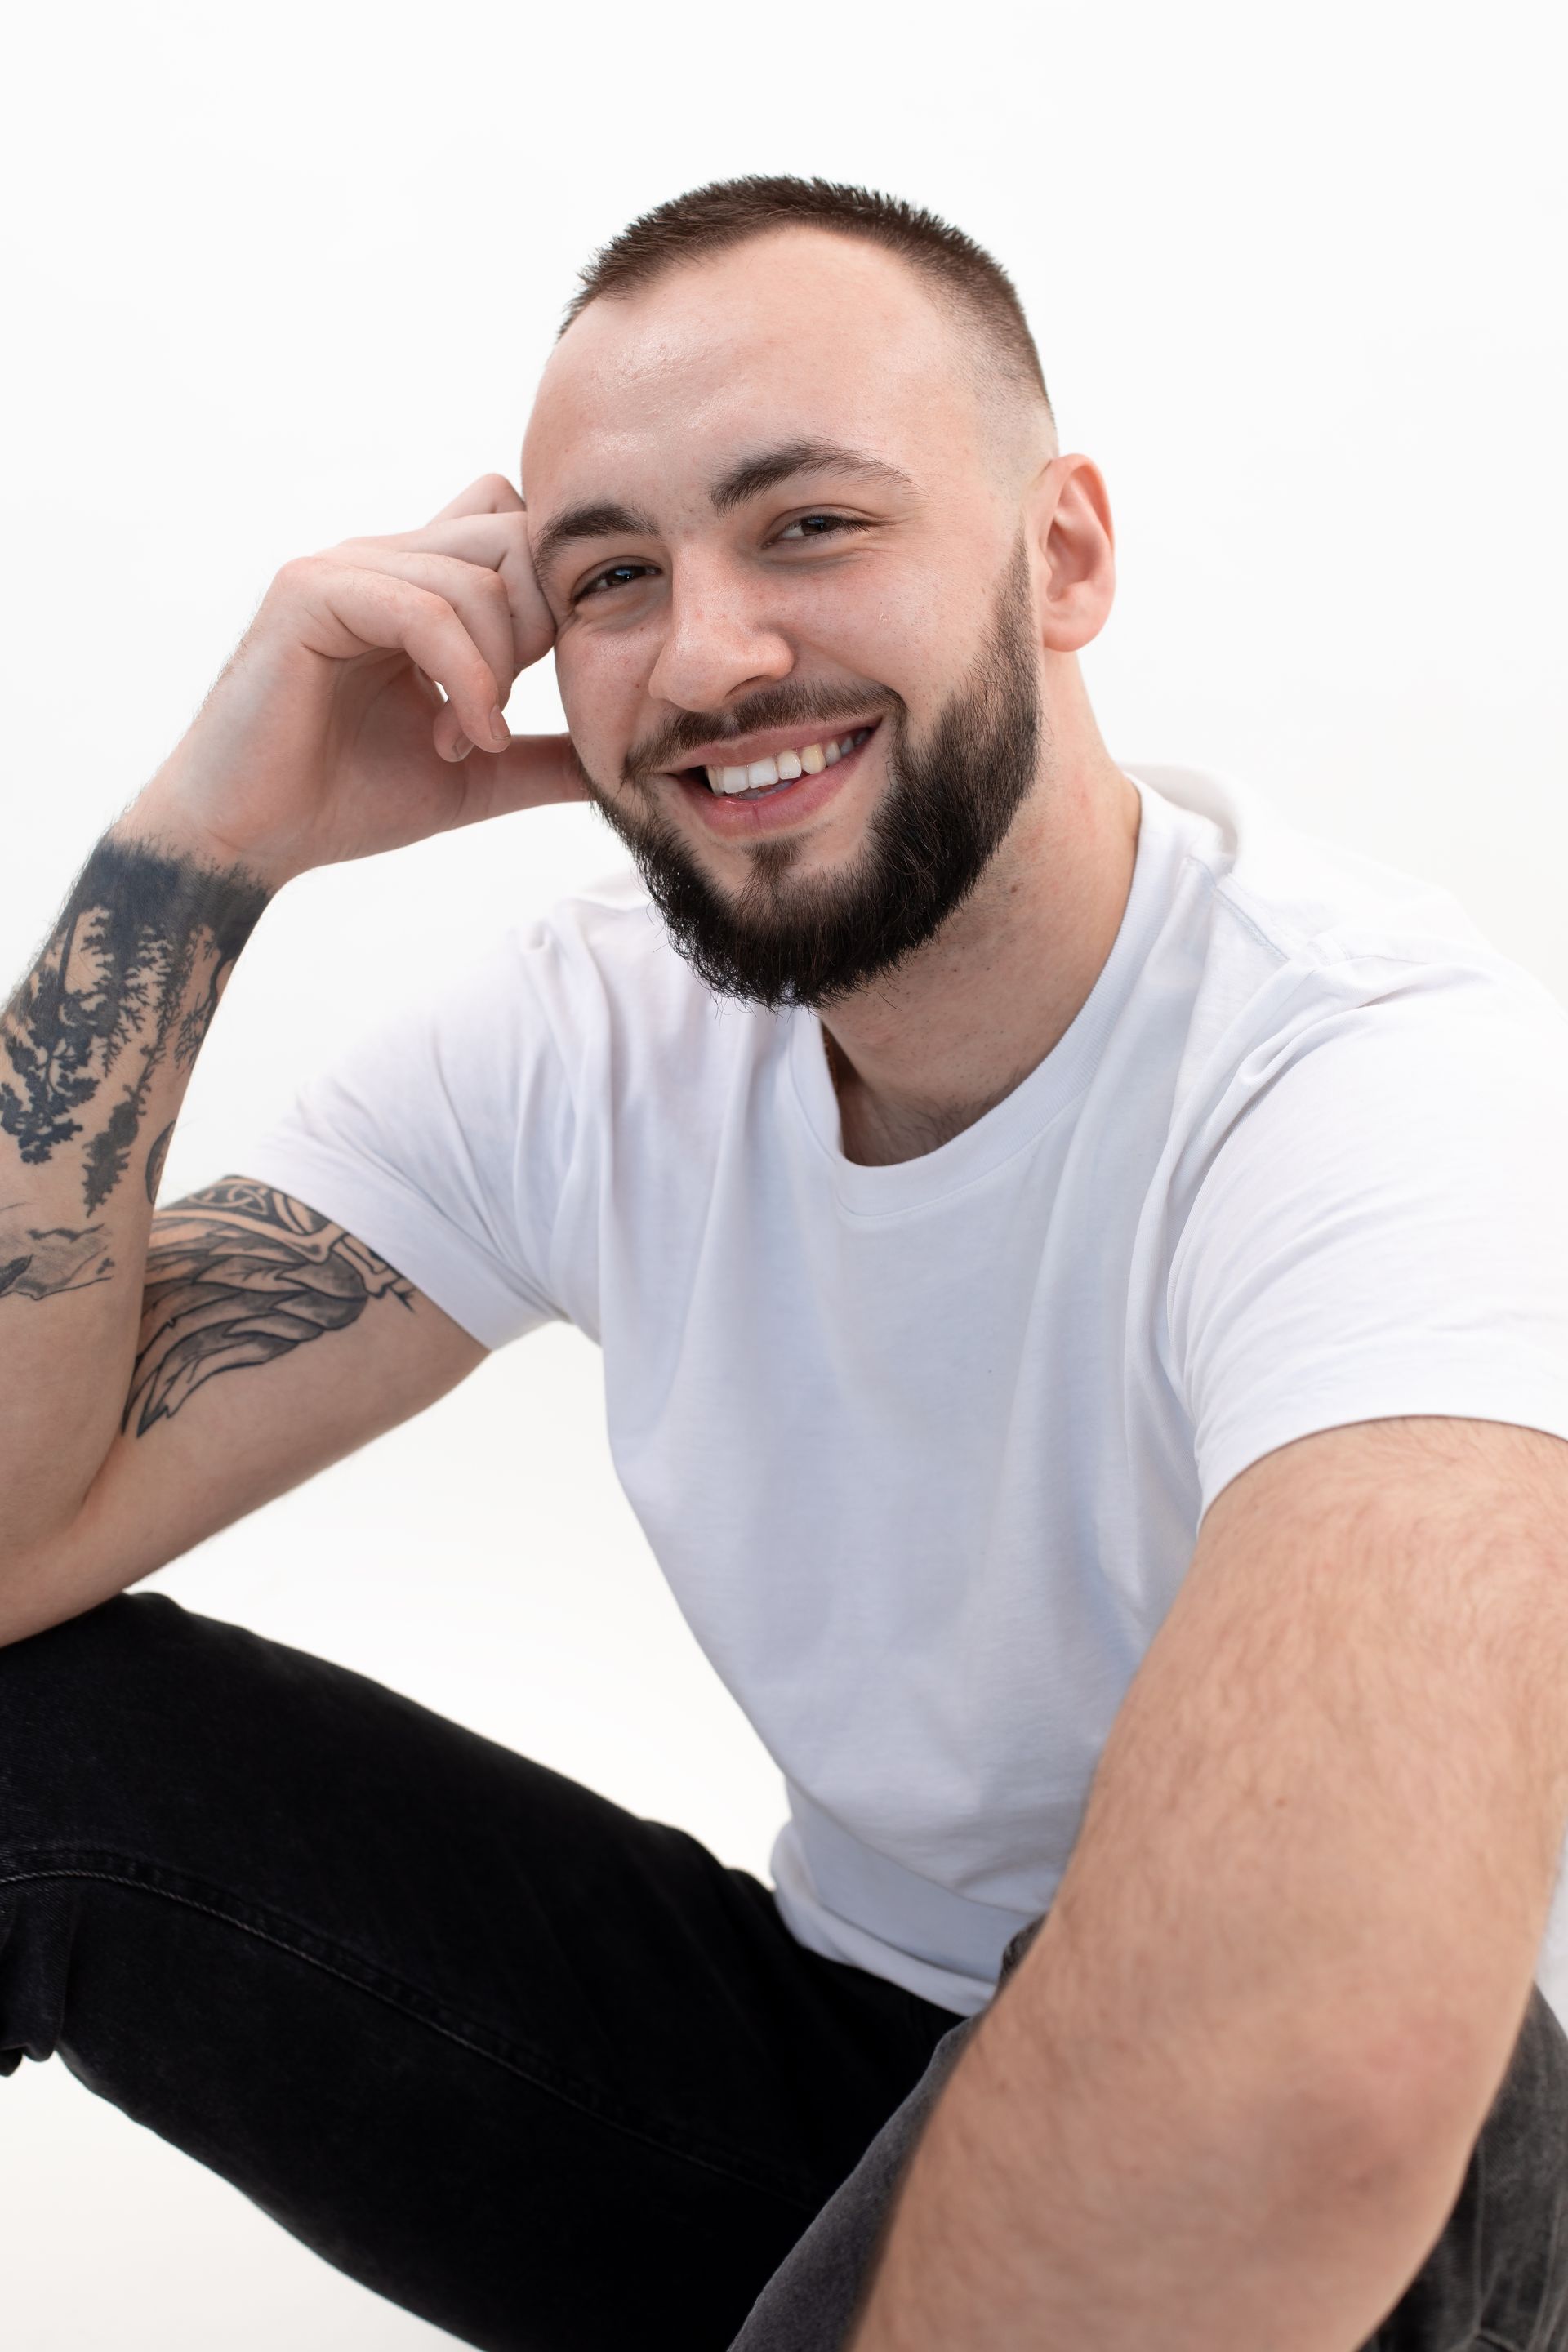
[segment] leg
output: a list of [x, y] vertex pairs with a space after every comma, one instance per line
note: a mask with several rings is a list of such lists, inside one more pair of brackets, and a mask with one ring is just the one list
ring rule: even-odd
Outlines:
[[[1457, 2206], [1416, 2278], [1363, 2352], [1568, 2352], [1568, 2036], [1536, 1987], [1505, 2079], [1479, 2135]], [[731, 2352], [837, 2352], [846, 2345], [904, 2168], [977, 2019], [954, 2026], [937, 2044], [925, 2074], [797, 2242], [754, 2305]], [[1005, 1982], [1043, 1923], [1037, 1921], [1008, 1946], [1001, 1981]]]
[[217, 2170], [331, 2263], [466, 2341], [499, 2352], [725, 2347], [761, 2285], [921, 2070], [948, 2014], [795, 1945], [760, 1882], [721, 1864], [679, 1831], [647, 1822], [359, 1677], [153, 1597], [124, 1598], [0, 1654], [0, 2073], [54, 2050], [92, 2088]]
[[[981, 2021], [976, 2017], [954, 2021], [937, 2042], [923, 2075], [865, 2150], [859, 2162], [804, 2231], [754, 2305], [731, 2352], [836, 2352], [847, 2339], [853, 2317], [869, 2282], [875, 2254], [891, 2213], [900, 2179], [964, 2044]], [[1042, 1917], [1013, 1937], [1005, 1953], [998, 1988], [1006, 1981], [1045, 1923]]]

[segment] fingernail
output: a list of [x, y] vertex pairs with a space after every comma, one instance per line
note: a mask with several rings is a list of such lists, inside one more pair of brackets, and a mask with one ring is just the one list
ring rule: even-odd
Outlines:
[[499, 746], [504, 746], [511, 740], [510, 732], [500, 708], [499, 705], [493, 707], [489, 718], [492, 738]]
[[454, 761], [462, 760], [473, 748], [471, 741], [465, 734], [458, 733], [453, 740], [449, 756]]

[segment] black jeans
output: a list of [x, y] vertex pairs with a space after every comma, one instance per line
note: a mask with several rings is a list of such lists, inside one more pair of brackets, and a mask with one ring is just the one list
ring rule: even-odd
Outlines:
[[[675, 1829], [647, 1822], [354, 1675], [149, 1596], [124, 1598], [0, 1654], [0, 2073], [57, 2051], [87, 2084], [224, 2176], [331, 2263], [468, 2343], [498, 2352], [828, 2352], [840, 2341], [899, 2168], [970, 2025], [877, 1978], [805, 1951], [785, 1930], [767, 1889]], [[1455, 2352], [1475, 2344], [1549, 2352], [1568, 2348], [1568, 2042], [1538, 1994], [1454, 2212], [1426, 2268], [1374, 2338], [1379, 2352]]]

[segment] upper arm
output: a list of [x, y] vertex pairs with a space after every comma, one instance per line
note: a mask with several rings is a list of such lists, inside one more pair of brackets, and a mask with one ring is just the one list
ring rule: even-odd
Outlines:
[[34, 1559], [17, 1594], [7, 1593], [6, 1639], [89, 1607], [433, 1402], [477, 1366], [488, 1350], [363, 1242], [294, 1198], [243, 1177], [228, 1177], [158, 1213], [153, 1218], [135, 1365], [121, 1428], [73, 1525]]

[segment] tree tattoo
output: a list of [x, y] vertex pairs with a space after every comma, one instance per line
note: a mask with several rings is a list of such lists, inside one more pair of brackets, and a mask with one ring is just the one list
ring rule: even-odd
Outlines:
[[267, 1363], [300, 1346], [355, 1323], [372, 1298], [389, 1295], [412, 1312], [413, 1286], [344, 1228], [271, 1187], [231, 1175], [172, 1205], [156, 1217], [148, 1261], [139, 1351], [121, 1426], [141, 1437], [162, 1418], [172, 1418], [202, 1383], [222, 1372]]
[[108, 838], [91, 856], [34, 969], [0, 1016], [0, 1130], [16, 1139], [24, 1164], [41, 1164], [81, 1136], [84, 1205], [89, 1216], [101, 1206], [127, 1171], [157, 1066], [169, 1055], [181, 1067], [193, 1062], [212, 1019], [225, 979], [267, 904], [267, 889], [237, 869], [228, 873]]

